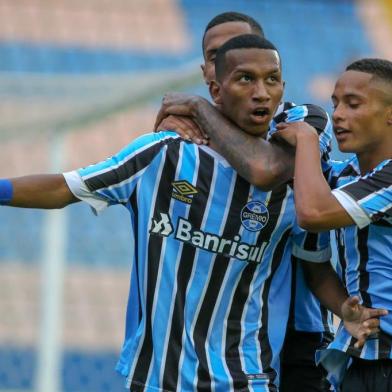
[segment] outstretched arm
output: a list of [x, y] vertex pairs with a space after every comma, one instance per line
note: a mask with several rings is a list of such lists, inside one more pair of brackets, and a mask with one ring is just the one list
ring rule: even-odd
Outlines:
[[0, 180], [0, 193], [3, 186], [11, 187], [8, 192], [10, 199], [9, 201], [3, 204], [16, 207], [50, 209], [55, 209], [62, 208], [72, 203], [79, 201], [72, 193], [67, 185], [63, 175], [61, 174], [45, 174], [41, 175], [35, 175], [13, 178], [9, 180], [11, 184], [7, 184], [8, 180]]
[[253, 184], [267, 191], [293, 177], [294, 158], [293, 149], [285, 143], [270, 142], [258, 137], [248, 135], [227, 119], [207, 100], [197, 96], [175, 93], [165, 95], [161, 108], [158, 114], [155, 127], [157, 128], [164, 118], [170, 115], [185, 116], [193, 119], [202, 130], [209, 136], [211, 145], [229, 161], [239, 174]]

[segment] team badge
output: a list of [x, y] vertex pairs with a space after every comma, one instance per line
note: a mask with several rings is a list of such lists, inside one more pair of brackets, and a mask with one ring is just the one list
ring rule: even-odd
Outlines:
[[241, 220], [242, 224], [247, 230], [255, 232], [259, 231], [265, 227], [268, 222], [269, 218], [269, 213], [267, 208], [264, 203], [257, 201], [250, 201], [245, 205], [241, 211]]

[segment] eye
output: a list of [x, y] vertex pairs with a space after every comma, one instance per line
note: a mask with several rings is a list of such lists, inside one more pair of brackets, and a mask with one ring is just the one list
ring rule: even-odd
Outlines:
[[267, 78], [267, 82], [269, 82], [274, 83], [279, 81], [278, 77], [273, 75], [272, 75]]
[[252, 81], [253, 79], [250, 75], [246, 74], [245, 74], [241, 76], [239, 80], [242, 82], [247, 82], [245, 83]]
[[354, 102], [350, 103], [352, 102], [348, 103], [349, 108], [353, 109], [357, 109], [360, 105], [360, 103]]

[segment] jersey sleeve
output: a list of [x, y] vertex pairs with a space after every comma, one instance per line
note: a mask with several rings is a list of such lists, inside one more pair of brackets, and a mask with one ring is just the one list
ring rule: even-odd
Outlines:
[[312, 262], [321, 263], [329, 261], [332, 255], [330, 243], [330, 232], [311, 233], [303, 229], [296, 224], [292, 231], [292, 237], [293, 245], [292, 252], [293, 256], [303, 260]]
[[118, 204], [126, 204], [135, 188], [137, 183], [141, 177], [146, 171], [157, 156], [165, 150], [168, 142], [179, 137], [173, 133], [164, 132], [162, 133], [153, 133], [144, 135], [136, 139], [118, 153], [104, 161], [71, 172], [63, 173], [64, 177], [72, 193], [79, 199], [88, 203], [96, 214], [111, 205]]
[[372, 172], [353, 181], [343, 186], [333, 190], [332, 193], [347, 212], [352, 218], [358, 227], [362, 228], [373, 222], [375, 222], [383, 218], [389, 219], [392, 215], [392, 160], [387, 160], [378, 165]]
[[319, 139], [320, 153], [323, 161], [327, 162], [329, 159], [329, 154], [331, 149], [332, 131], [332, 124], [326, 111], [317, 105], [309, 104], [303, 104], [305, 105], [290, 106], [285, 110], [283, 110], [273, 118], [269, 131], [269, 136], [273, 134], [276, 130], [276, 124], [283, 122], [298, 122], [303, 121], [314, 127], [318, 131]]

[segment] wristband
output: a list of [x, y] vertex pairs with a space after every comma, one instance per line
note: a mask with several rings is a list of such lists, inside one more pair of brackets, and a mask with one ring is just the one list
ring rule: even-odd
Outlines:
[[12, 199], [13, 195], [13, 186], [11, 181], [7, 179], [0, 179], [0, 205], [6, 205], [10, 203]]

